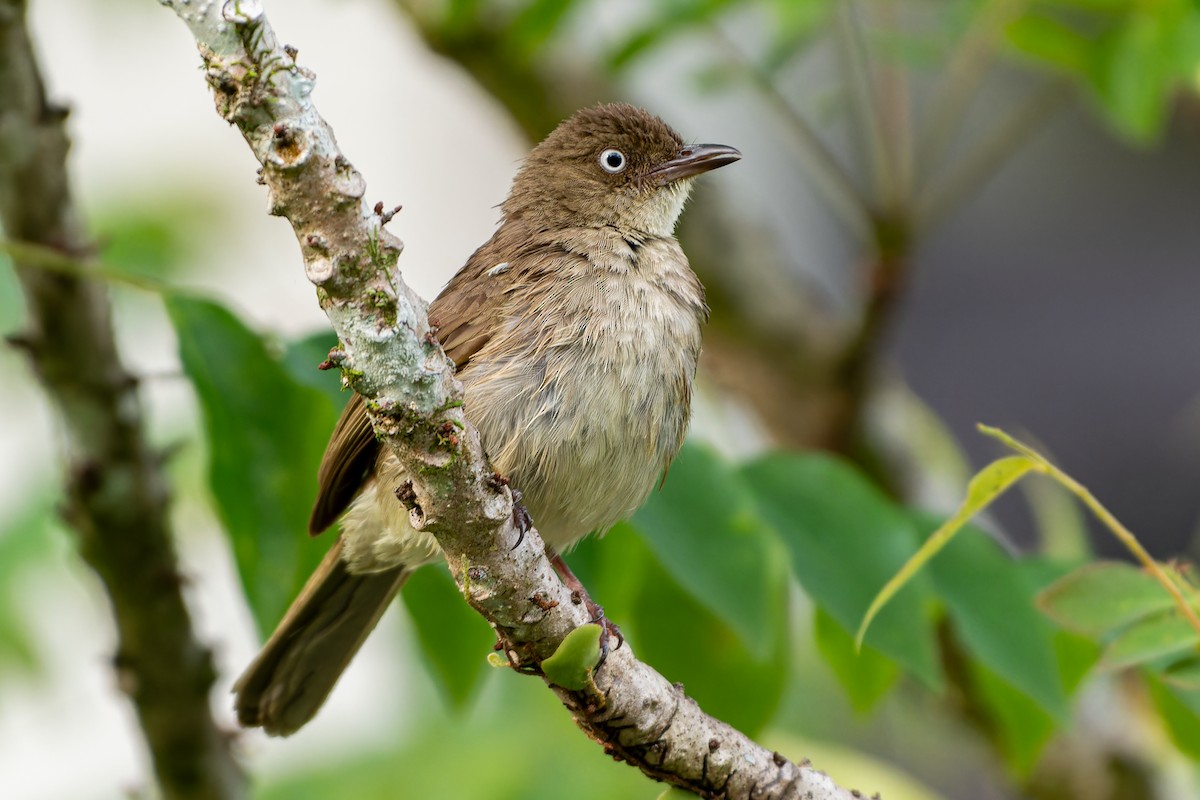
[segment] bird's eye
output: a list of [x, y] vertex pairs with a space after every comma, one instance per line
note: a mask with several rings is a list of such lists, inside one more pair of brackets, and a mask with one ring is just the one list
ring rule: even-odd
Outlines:
[[614, 149], [606, 149], [600, 154], [599, 161], [600, 165], [606, 172], [614, 174], [622, 172], [628, 163], [625, 156], [621, 151]]

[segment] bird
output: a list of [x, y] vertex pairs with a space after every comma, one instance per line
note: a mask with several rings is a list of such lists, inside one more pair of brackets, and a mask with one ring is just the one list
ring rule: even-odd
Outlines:
[[[741, 159], [741, 152], [727, 145], [688, 144], [658, 116], [627, 103], [606, 103], [582, 109], [563, 121], [525, 157], [501, 206], [501, 223], [430, 305], [428, 318], [463, 387], [464, 413], [477, 430], [492, 467], [511, 482], [553, 557], [581, 538], [631, 516], [664, 477], [688, 430], [693, 386], [708, 310], [703, 289], [673, 233], [696, 176]], [[318, 492], [308, 528], [314, 536], [340, 520], [340, 535], [259, 653], [234, 685], [238, 722], [282, 737], [294, 733], [315, 716], [346, 667], [414, 569], [441, 557], [433, 536], [413, 528], [394, 492], [407, 478], [395, 456], [377, 443], [362, 397], [354, 394], [339, 419], [318, 469]]]

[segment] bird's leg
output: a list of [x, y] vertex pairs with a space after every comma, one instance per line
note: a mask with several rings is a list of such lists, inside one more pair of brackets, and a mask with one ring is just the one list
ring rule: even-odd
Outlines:
[[572, 591], [572, 600], [577, 603], [584, 602], [591, 617], [591, 623], [602, 625], [607, 635], [600, 637], [601, 655], [600, 660], [597, 664], [597, 669], [602, 665], [608, 654], [608, 635], [617, 640], [616, 650], [624, 644], [624, 637], [618, 626], [606, 617], [603, 607], [591, 600], [582, 584], [562, 558], [555, 550], [547, 546], [546, 551], [548, 559], [555, 570], [564, 583]]

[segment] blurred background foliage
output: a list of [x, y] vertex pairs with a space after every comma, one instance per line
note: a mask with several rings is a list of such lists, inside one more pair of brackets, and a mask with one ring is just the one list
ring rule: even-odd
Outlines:
[[[585, 0], [394, 0], [429, 47], [462, 67], [535, 142], [576, 107], [639, 95], [669, 59], [686, 72], [698, 103], [726, 102], [777, 136], [779, 166], [798, 169], [847, 243], [840, 252], [853, 289], [838, 304], [800, 267], [780, 236], [745, 216], [737, 198], [701, 191], [685, 216], [680, 238], [711, 294], [699, 425], [662, 488], [632, 520], [580, 545], [568, 560], [638, 653], [713, 713], [795, 758], [812, 755], [842, 783], [892, 798], [1177, 798], [1200, 793], [1200, 638], [1136, 569], [1094, 562], [1085, 522], [1053, 484], [1030, 482], [1020, 548], [991, 520], [961, 536], [887, 606], [857, 653], [852, 635], [874, 595], [961, 497], [970, 470], [955, 436], [889, 364], [887, 340], [929, 239], [1068, 103], [1080, 102], [1131, 148], [1158, 148], [1177, 118], [1195, 112], [1200, 71], [1200, 7], [1191, 0], [665, 0], [643, 4]], [[405, 652], [425, 667], [414, 679], [431, 698], [407, 710], [403, 731], [340, 759], [262, 782], [259, 797], [655, 797], [659, 790], [585, 740], [539, 683], [486, 667], [490, 631], [457, 597], [444, 568], [430, 566], [403, 591]], [[328, 544], [303, 535], [319, 457], [344, 398], [337, 377], [314, 369], [334, 342], [325, 331], [288, 341], [254, 328], [226, 303], [179, 288], [161, 288], [184, 372], [200, 404], [203, 428], [205, 475], [193, 451], [173, 467], [180, 495], [206, 497], [224, 530], [259, 633], [269, 632]], [[94, 223], [105, 264], [136, 283], [176, 287], [183, 255], [195, 249], [218, 200], [180, 196], [163, 203], [115, 205]], [[17, 597], [23, 580], [65, 549], [48, 490], [0, 520], [0, 675], [35, 675], [38, 664]], [[9, 273], [0, 270], [0, 324], [7, 333], [21, 326]], [[972, 108], [979, 96], [993, 101], [983, 125]]]

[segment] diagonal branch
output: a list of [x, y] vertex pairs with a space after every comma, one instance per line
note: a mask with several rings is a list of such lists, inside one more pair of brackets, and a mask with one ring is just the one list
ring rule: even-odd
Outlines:
[[[569, 633], [590, 620], [584, 601], [556, 579], [536, 530], [521, 539], [513, 525], [511, 492], [489, 469], [476, 433], [463, 413], [451, 365], [430, 332], [424, 303], [402, 282], [395, 266], [403, 245], [383, 228], [382, 203], [373, 211], [364, 203], [365, 181], [338, 150], [331, 131], [308, 99], [314, 76], [294, 62], [294, 50], [280, 46], [257, 0], [229, 0], [222, 4], [166, 0], [196, 36], [220, 115], [239, 128], [260, 162], [273, 213], [288, 218], [300, 243], [307, 274], [342, 344], [334, 356], [348, 384], [366, 398], [379, 439], [394, 452], [414, 478], [413, 498], [408, 500], [414, 524], [435, 535], [466, 598], [492, 624], [511, 663], [536, 674]], [[705, 715], [693, 701], [622, 646], [613, 650], [589, 687], [576, 691], [552, 687], [585, 732], [615, 757], [631, 762], [652, 778], [667, 781], [705, 797], [849, 799], [825, 774], [766, 750], [722, 722]]]
[[8, 236], [38, 245], [8, 246], [29, 311], [28, 331], [16, 342], [25, 349], [68, 434], [65, 517], [76, 533], [81, 555], [100, 577], [109, 596], [120, 642], [113, 661], [118, 683], [133, 700], [163, 796], [169, 800], [229, 800], [246, 796], [245, 779], [231, 755], [229, 737], [213, 721], [207, 697], [216, 675], [209, 651], [196, 640], [184, 601], [168, 521], [168, 494], [160, 454], [146, 442], [136, 379], [125, 370], [117, 352], [106, 290], [97, 277], [35, 268], [38, 253], [58, 252], [61, 264], [87, 252], [89, 243], [72, 203], [65, 166], [68, 144], [64, 125], [67, 112], [48, 103], [24, 22], [25, 0], [0, 0], [0, 219]]

